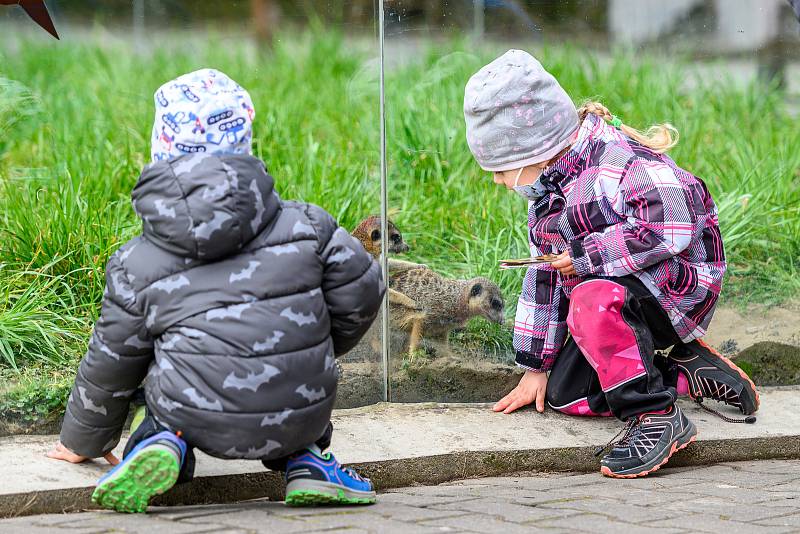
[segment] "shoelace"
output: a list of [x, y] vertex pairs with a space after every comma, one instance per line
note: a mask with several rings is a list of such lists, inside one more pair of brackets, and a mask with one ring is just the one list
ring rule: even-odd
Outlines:
[[732, 423], [741, 423], [752, 424], [756, 422], [757, 418], [751, 415], [744, 418], [733, 418], [725, 415], [707, 406], [703, 402], [703, 397], [697, 397], [694, 401], [699, 407], [705, 411], [715, 415], [727, 422]]
[[731, 388], [725, 384], [721, 384], [715, 380], [708, 378], [701, 378], [701, 384], [703, 384], [709, 389], [714, 385], [717, 389], [717, 393], [722, 392], [721, 398], [719, 400], [727, 405], [736, 407], [741, 409], [741, 404], [737, 402], [732, 401], [730, 397], [731, 392]]
[[[348, 475], [352, 478], [359, 481], [365, 481], [365, 479], [352, 469], [348, 467], [342, 465], [337, 463], [339, 468]], [[321, 458], [325, 461], [331, 461], [333, 458], [331, 452], [326, 452], [328, 453], [323, 454]]]
[[[594, 452], [594, 456], [598, 457], [610, 448], [619, 444], [628, 444], [639, 431], [639, 427], [638, 425], [639, 419], [635, 417], [628, 420], [625, 427], [618, 432], [606, 445], [596, 448]], [[622, 436], [618, 441], [617, 439], [622, 435]]]
[[352, 478], [356, 480], [361, 481], [363, 482], [364, 480], [359, 474], [352, 469], [348, 467], [342, 466], [340, 466], [341, 469]]

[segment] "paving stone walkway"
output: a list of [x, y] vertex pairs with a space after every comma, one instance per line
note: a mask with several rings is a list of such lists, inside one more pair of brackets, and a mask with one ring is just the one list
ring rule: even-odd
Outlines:
[[0, 533], [55, 533], [67, 531], [79, 533], [132, 532], [145, 534], [218, 532], [231, 533], [264, 532], [276, 533], [351, 532], [401, 533], [452, 532], [510, 533], [523, 532], [618, 532], [639, 533], [657, 532], [770, 533], [800, 532], [800, 461], [761, 461], [723, 464], [705, 467], [665, 469], [648, 478], [629, 480], [611, 480], [596, 474], [552, 474], [466, 480], [438, 486], [403, 488], [382, 493], [376, 506], [356, 508], [291, 509], [278, 502], [256, 501], [232, 505], [154, 508], [146, 515], [129, 515], [101, 512], [24, 517], [0, 521]]

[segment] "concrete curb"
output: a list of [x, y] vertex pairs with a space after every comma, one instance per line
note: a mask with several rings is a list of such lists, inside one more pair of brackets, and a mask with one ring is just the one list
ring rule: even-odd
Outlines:
[[[487, 404], [380, 404], [333, 412], [334, 429], [332, 449], [340, 460], [369, 476], [380, 490], [422, 484], [431, 485], [466, 478], [505, 475], [526, 471], [557, 472], [598, 472], [600, 462], [593, 454], [596, 447], [609, 441], [621, 429], [621, 422], [611, 418], [576, 418], [548, 410], [542, 414], [526, 409], [511, 415], [495, 414]], [[669, 467], [765, 459], [800, 459], [800, 388], [796, 387], [763, 388], [757, 424], [727, 424], [683, 398], [679, 403], [698, 429], [699, 440], [670, 461]], [[13, 436], [0, 439], [0, 463], [3, 467], [3, 482], [0, 486], [0, 517], [74, 511], [93, 508], [89, 499], [95, 482], [109, 469], [101, 460], [76, 465], [44, 459], [58, 436]], [[283, 483], [280, 474], [265, 471], [259, 461], [214, 459], [198, 451], [196, 481], [176, 487], [153, 504], [170, 505], [225, 503], [265, 497], [276, 500], [282, 499]], [[121, 454], [123, 440], [115, 451]], [[732, 415], [734, 410], [720, 406]]]
[[[561, 448], [502, 451], [470, 451], [439, 455], [351, 464], [358, 470], [372, 479], [379, 490], [418, 485], [434, 485], [460, 479], [507, 475], [527, 471], [556, 472], [590, 472], [598, 470], [599, 460], [593, 455], [594, 447], [567, 447]], [[199, 477], [191, 483], [177, 486], [167, 494], [157, 499], [153, 504], [167, 506], [228, 503], [266, 497], [272, 500], [281, 500], [283, 496], [283, 480], [277, 472], [263, 472]], [[677, 455], [669, 462], [669, 468], [737, 461], [777, 459], [800, 459], [800, 435], [722, 440], [699, 441]], [[90, 501], [92, 486], [0, 495], [0, 518], [50, 513], [73, 512], [95, 508]]]

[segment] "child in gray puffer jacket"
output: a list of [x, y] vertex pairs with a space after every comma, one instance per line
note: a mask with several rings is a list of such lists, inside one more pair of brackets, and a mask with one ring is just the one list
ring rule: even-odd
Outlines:
[[101, 456], [116, 464], [111, 452], [119, 441], [133, 395], [144, 380], [147, 416], [132, 434], [121, 463], [99, 481], [92, 500], [105, 507], [128, 512], [144, 512], [151, 497], [192, 476], [194, 447], [219, 458], [257, 459], [287, 473], [287, 504], [368, 503], [376, 501], [371, 483], [321, 451], [330, 444], [330, 418], [336, 393], [338, 373], [335, 357], [352, 349], [376, 318], [385, 290], [377, 262], [320, 207], [281, 200], [263, 163], [250, 154], [253, 105], [247, 92], [221, 72], [205, 68], [170, 81], [155, 92], [156, 118], [153, 133], [152, 163], [145, 168], [132, 194], [134, 208], [143, 221], [143, 234], [122, 246], [107, 262], [105, 299], [86, 354], [81, 363], [66, 410], [59, 442], [50, 457], [76, 462]]

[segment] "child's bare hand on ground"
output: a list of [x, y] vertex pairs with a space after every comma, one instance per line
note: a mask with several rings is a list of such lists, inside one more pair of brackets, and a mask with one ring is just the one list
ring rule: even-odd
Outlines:
[[508, 414], [518, 409], [536, 402], [536, 410], [541, 413], [544, 411], [544, 406], [547, 381], [547, 374], [530, 371], [526, 371], [519, 383], [513, 390], [494, 405], [493, 410], [496, 412], [502, 412]]
[[573, 265], [572, 260], [568, 252], [566, 251], [558, 255], [558, 259], [550, 264], [551, 266], [565, 276], [572, 276], [577, 275]]
[[[83, 456], [76, 454], [63, 445], [61, 442], [57, 442], [53, 450], [47, 453], [47, 457], [52, 459], [61, 460], [76, 464], [81, 463], [89, 459], [88, 457]], [[104, 457], [107, 462], [112, 465], [118, 465], [119, 460], [112, 452], [108, 452]]]

